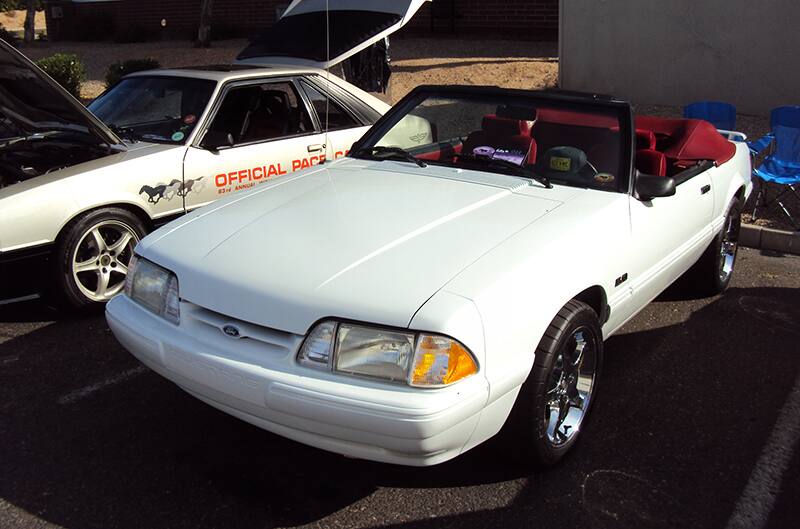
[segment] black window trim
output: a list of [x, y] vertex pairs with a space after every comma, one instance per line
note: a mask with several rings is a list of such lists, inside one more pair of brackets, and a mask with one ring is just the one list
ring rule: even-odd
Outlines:
[[[356, 127], [350, 127], [336, 130], [346, 130], [360, 126], [371, 126], [375, 120], [370, 121], [370, 117], [366, 116], [364, 110], [357, 107], [360, 105], [365, 105], [332, 81], [328, 81], [329, 88], [326, 88], [324, 78], [317, 74], [314, 74], [301, 77], [300, 85], [307, 84], [325, 96], [327, 92], [332, 101], [338, 105], [357, 123]], [[380, 117], [379, 113], [373, 110], [376, 119]], [[322, 128], [322, 119], [318, 117], [319, 122]]]
[[703, 173], [716, 166], [715, 160], [700, 160], [694, 165], [685, 169], [671, 177], [675, 180], [676, 187]]
[[262, 140], [236, 144], [230, 147], [221, 147], [219, 151], [231, 150], [239, 148], [296, 138], [316, 135], [322, 133], [320, 129], [304, 92], [297, 82], [296, 76], [277, 76], [275, 77], [263, 77], [231, 80], [224, 83], [220, 88], [216, 99], [202, 126], [195, 137], [192, 147], [202, 149], [201, 144], [228, 93], [232, 90], [246, 86], [259, 85], [267, 83], [276, 84], [284, 83], [290, 84], [295, 88], [298, 98], [298, 106], [302, 103], [311, 119], [313, 130], [301, 133]]

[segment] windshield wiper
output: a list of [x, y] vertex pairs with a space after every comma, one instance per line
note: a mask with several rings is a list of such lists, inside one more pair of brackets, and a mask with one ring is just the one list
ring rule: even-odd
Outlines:
[[491, 158], [468, 153], [463, 153], [458, 155], [458, 160], [467, 160], [477, 162], [490, 167], [494, 166], [503, 169], [512, 170], [518, 176], [532, 179], [540, 183], [549, 189], [553, 187], [552, 184], [548, 178], [537, 173], [528, 167], [518, 165], [518, 164], [507, 160], [496, 158]]
[[121, 127], [113, 123], [108, 125], [109, 129], [110, 129], [118, 136], [123, 139], [127, 139], [134, 143], [140, 141], [140, 137], [136, 134], [132, 128], [128, 127]]
[[359, 149], [351, 153], [352, 157], [364, 158], [381, 161], [393, 158], [411, 162], [422, 168], [428, 167], [426, 163], [412, 155], [410, 152], [398, 147], [373, 146]]

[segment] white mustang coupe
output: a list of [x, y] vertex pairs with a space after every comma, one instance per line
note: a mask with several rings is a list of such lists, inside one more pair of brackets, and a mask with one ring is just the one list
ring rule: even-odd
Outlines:
[[575, 444], [600, 383], [604, 341], [682, 274], [689, 273], [699, 293], [720, 293], [729, 284], [736, 256], [740, 206], [751, 191], [750, 158], [746, 144], [730, 142], [705, 121], [633, 116], [629, 103], [603, 97], [478, 87], [419, 87], [379, 120], [345, 158], [275, 179], [249, 193], [230, 197], [156, 231], [138, 244], [124, 293], [107, 304], [107, 320], [120, 342], [149, 367], [208, 404], [279, 435], [347, 456], [408, 465], [433, 465], [451, 459], [497, 434], [510, 417], [515, 453], [538, 465], [553, 465]]
[[[240, 54], [238, 64], [134, 73], [90, 104], [87, 110], [19, 52], [0, 40], [0, 304], [19, 300], [52, 290], [73, 307], [100, 305], [122, 290], [135, 244], [151, 230], [230, 193], [253, 188], [276, 177], [318, 164], [322, 160], [343, 157], [352, 145], [390, 106], [324, 70], [346, 59], [402, 27], [426, 0], [409, 0], [381, 3], [365, 0], [328, 0], [330, 16], [325, 16], [326, 1], [295, 0], [276, 26]], [[326, 41], [325, 21], [331, 24], [332, 41]]]

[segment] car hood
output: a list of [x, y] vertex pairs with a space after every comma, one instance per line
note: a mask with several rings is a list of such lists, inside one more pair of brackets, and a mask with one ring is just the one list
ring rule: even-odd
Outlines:
[[140, 244], [136, 252], [178, 274], [181, 298], [230, 317], [303, 335], [312, 323], [324, 317], [336, 317], [406, 327], [417, 310], [450, 279], [489, 250], [552, 209], [558, 208], [563, 202], [516, 193], [521, 180], [511, 177], [483, 178], [480, 173], [464, 172], [461, 179], [451, 168], [429, 167], [424, 175], [408, 170], [402, 162], [346, 161], [281, 179], [255, 191], [229, 198], [154, 232]]
[[5, 42], [0, 39], [0, 118], [5, 124], [0, 135], [0, 149], [22, 138], [45, 133], [61, 132], [92, 135], [101, 142], [123, 149], [121, 140], [77, 100], [26, 57]]
[[428, 0], [396, 0], [388, 1], [362, 0], [294, 0], [279, 20], [239, 54], [237, 61], [256, 64], [287, 64], [325, 69], [337, 64], [401, 29]]

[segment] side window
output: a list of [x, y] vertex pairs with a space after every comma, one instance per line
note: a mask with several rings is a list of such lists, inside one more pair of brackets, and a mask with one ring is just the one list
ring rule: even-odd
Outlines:
[[313, 86], [305, 82], [301, 82], [302, 86], [309, 98], [319, 118], [322, 129], [326, 129], [326, 114], [327, 120], [328, 130], [336, 130], [362, 126], [353, 117], [336, 102], [328, 98], [319, 90]]
[[279, 83], [267, 83], [234, 87], [227, 92], [209, 129], [213, 131], [233, 135], [235, 145], [258, 142], [303, 134], [314, 131], [310, 118], [293, 85], [287, 81]]

